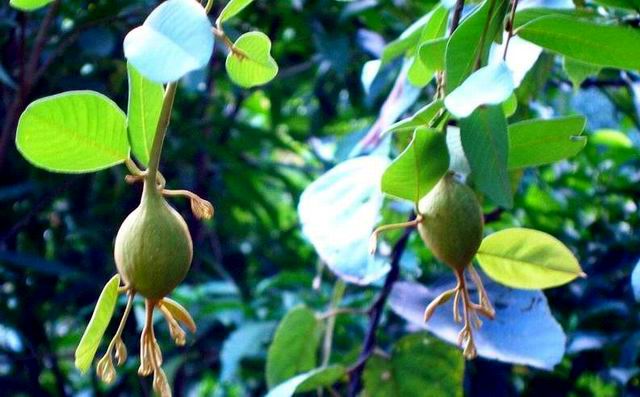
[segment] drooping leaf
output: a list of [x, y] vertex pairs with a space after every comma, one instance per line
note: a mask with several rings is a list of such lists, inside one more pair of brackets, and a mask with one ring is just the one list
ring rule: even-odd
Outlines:
[[526, 40], [552, 51], [572, 58], [579, 61], [603, 67], [610, 67], [631, 70], [640, 70], [640, 33], [637, 29], [627, 26], [606, 25], [576, 17], [555, 15], [536, 19], [519, 28], [518, 35]]
[[150, 153], [154, 138], [162, 107], [164, 92], [162, 84], [150, 80], [141, 75], [131, 63], [127, 63], [129, 88], [129, 92], [127, 118], [127, 128], [132, 152], [142, 164], [148, 165]]
[[237, 40], [233, 46], [242, 53], [236, 53], [232, 51], [228, 54], [226, 61], [226, 69], [231, 79], [237, 84], [246, 88], [265, 84], [273, 79], [278, 74], [278, 65], [271, 56], [271, 42], [267, 36], [260, 32], [251, 32], [243, 34]]
[[54, 172], [75, 173], [89, 172], [104, 169], [123, 162], [130, 155], [126, 129], [126, 117], [116, 104], [104, 95], [90, 91], [71, 91], [65, 93], [43, 98], [35, 101], [28, 106], [21, 116], [18, 124], [16, 136], [16, 146], [23, 156], [34, 165]]
[[416, 129], [412, 140], [405, 150], [391, 163], [382, 176], [381, 188], [384, 193], [416, 203], [430, 191], [446, 172], [449, 166], [449, 155], [447, 149], [445, 134], [434, 129], [421, 127]]
[[445, 344], [429, 336], [423, 332], [404, 336], [394, 344], [390, 359], [375, 355], [368, 360], [363, 376], [365, 397], [398, 397], [414, 395], [427, 395], [433, 397], [461, 397], [463, 393], [463, 384], [464, 362], [461, 354], [453, 347]]
[[164, 83], [176, 81], [189, 72], [202, 68], [207, 64], [212, 54], [214, 41], [211, 25], [203, 7], [195, 0], [167, 0], [154, 9], [142, 25], [129, 32], [124, 41], [124, 52], [126, 57], [142, 75], [153, 81]]
[[[474, 330], [474, 339], [479, 357], [543, 369], [550, 370], [561, 361], [565, 351], [566, 337], [557, 321], [553, 317], [548, 306], [546, 297], [539, 291], [514, 290], [485, 279], [484, 284], [496, 311], [496, 320], [482, 322], [482, 326]], [[428, 330], [441, 339], [456, 346], [461, 324], [453, 321], [453, 299], [437, 309], [429, 321], [424, 323], [424, 312], [426, 305], [441, 293], [456, 286], [452, 276], [450, 281], [427, 288], [417, 283], [407, 282], [399, 282], [394, 285], [389, 301], [392, 310], [415, 327]]]
[[601, 68], [598, 66], [591, 65], [583, 62], [577, 61], [573, 59], [568, 57], [564, 57], [563, 62], [563, 67], [567, 75], [571, 81], [574, 89], [579, 89], [581, 83], [589, 77], [593, 76], [598, 74]]
[[250, 4], [254, 1], [252, 0], [229, 0], [229, 1], [220, 13], [216, 23], [218, 25], [227, 21], [235, 16], [239, 13]]
[[506, 0], [490, 0], [484, 2], [466, 18], [462, 22], [450, 38], [446, 50], [446, 92], [450, 93], [456, 88], [472, 73], [476, 66], [486, 62], [491, 44], [501, 30], [508, 3]]
[[496, 105], [506, 101], [513, 92], [514, 88], [513, 76], [511, 72], [504, 62], [489, 65], [479, 69], [471, 75], [460, 85], [444, 98], [444, 103], [447, 109], [455, 116], [459, 118], [467, 117], [478, 107], [484, 105]]
[[577, 260], [568, 248], [551, 235], [535, 230], [523, 228], [510, 228], [491, 234], [484, 239], [477, 253], [477, 259], [484, 271], [492, 278], [498, 282], [510, 287], [522, 289], [542, 289], [562, 285], [584, 275]]
[[34, 11], [43, 7], [52, 2], [54, 0], [10, 0], [10, 5], [15, 8], [22, 11]]
[[196, 325], [193, 319], [187, 310], [181, 305], [177, 302], [169, 298], [166, 297], [161, 300], [161, 304], [173, 315], [173, 317], [187, 327], [187, 329], [193, 333], [197, 332]]
[[640, 303], [640, 261], [639, 261], [634, 268], [631, 275], [631, 283], [634, 296], [635, 300]]
[[298, 210], [303, 232], [313, 245], [320, 257], [334, 273], [346, 281], [364, 285], [371, 283], [384, 275], [389, 269], [388, 264], [370, 255], [368, 251], [370, 235], [377, 223], [383, 200], [383, 196], [380, 190], [380, 179], [389, 162], [386, 157], [372, 155], [350, 159], [341, 163], [310, 184], [301, 195]]
[[385, 134], [395, 132], [413, 130], [419, 127], [436, 127], [430, 125], [430, 124], [437, 114], [442, 110], [443, 106], [442, 100], [436, 100], [428, 104], [420, 109], [412, 116], [397, 122], [393, 124], [382, 133]]
[[346, 375], [346, 369], [340, 365], [332, 365], [326, 367], [318, 368], [296, 376], [277, 386], [268, 393], [265, 397], [289, 397], [299, 392], [307, 392], [332, 385], [338, 381]]
[[320, 324], [312, 310], [303, 306], [298, 306], [287, 313], [278, 326], [267, 354], [266, 371], [266, 380], [270, 389], [301, 373], [311, 370], [316, 366], [316, 356], [319, 339], [319, 330]]
[[586, 124], [586, 119], [581, 116], [570, 116], [551, 119], [532, 119], [512, 124], [508, 127], [509, 137], [509, 169], [532, 167], [551, 163], [575, 155], [585, 147], [587, 139], [580, 135]]
[[104, 333], [112, 317], [117, 302], [118, 290], [120, 283], [120, 276], [116, 273], [105, 286], [100, 295], [89, 323], [79, 343], [75, 352], [75, 366], [83, 373], [87, 371], [91, 365]]
[[496, 204], [505, 208], [511, 208], [513, 204], [513, 197], [507, 167], [509, 144], [505, 117], [500, 106], [490, 106], [478, 109], [468, 117], [460, 120], [460, 131], [462, 144], [465, 154], [470, 166], [473, 179], [479, 190], [485, 194]]

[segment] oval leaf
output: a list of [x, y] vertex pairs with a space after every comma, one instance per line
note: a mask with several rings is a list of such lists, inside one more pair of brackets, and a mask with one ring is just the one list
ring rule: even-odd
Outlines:
[[31, 103], [22, 114], [17, 127], [16, 144], [18, 149], [25, 158], [36, 166], [55, 172], [76, 173], [96, 171], [121, 163], [129, 156], [129, 147], [126, 130], [126, 117], [116, 104], [104, 95], [90, 91], [73, 91], [43, 98]]
[[153, 81], [164, 83], [176, 81], [189, 72], [202, 68], [207, 64], [212, 54], [214, 41], [211, 24], [203, 7], [196, 0], [168, 0], [153, 10], [142, 26], [136, 28], [127, 34], [124, 41], [124, 52], [126, 57], [142, 75]]
[[127, 116], [127, 128], [132, 152], [140, 162], [146, 166], [149, 161], [150, 152], [155, 134], [162, 107], [164, 92], [162, 84], [150, 80], [141, 75], [131, 63], [127, 63], [129, 88], [129, 96]]
[[278, 65], [270, 55], [271, 45], [270, 39], [264, 34], [260, 32], [249, 32], [240, 36], [234, 44], [234, 48], [240, 52], [238, 53], [231, 51], [228, 55], [226, 61], [226, 69], [231, 79], [237, 84], [246, 88], [264, 84], [272, 80], [278, 72]]
[[477, 259], [484, 271], [492, 278], [498, 282], [510, 287], [522, 289], [541, 289], [553, 287], [565, 284], [579, 277], [585, 277], [577, 260], [568, 248], [551, 235], [535, 230], [523, 228], [510, 228], [491, 234], [483, 240], [477, 254]]
[[220, 24], [230, 19], [239, 13], [250, 4], [254, 1], [252, 0], [230, 0], [221, 12], [217, 20], [216, 24]]
[[89, 323], [85, 331], [75, 352], [75, 366], [83, 373], [87, 371], [91, 365], [104, 333], [113, 315], [117, 300], [120, 281], [120, 276], [116, 273], [105, 286], [99, 298]]
[[18, 9], [22, 11], [33, 11], [41, 8], [52, 2], [54, 0], [10, 0], [10, 5], [14, 8]]
[[265, 397], [289, 397], [298, 392], [306, 392], [332, 385], [345, 376], [346, 370], [342, 365], [333, 365], [328, 367], [318, 368], [296, 376], [279, 385], [271, 390]]

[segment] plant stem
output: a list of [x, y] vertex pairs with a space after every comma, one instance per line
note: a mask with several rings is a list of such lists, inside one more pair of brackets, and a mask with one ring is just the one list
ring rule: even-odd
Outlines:
[[508, 22], [508, 33], [507, 38], [505, 42], [505, 46], [503, 56], [503, 60], [507, 61], [506, 60], [507, 53], [510, 41], [514, 34], [514, 29], [515, 15], [517, 8], [518, 4], [518, 0], [512, 0], [512, 6], [510, 16]]
[[465, 4], [465, 0], [457, 0], [455, 4], [454, 13], [453, 12], [452, 22], [450, 30], [450, 36], [456, 30], [460, 22], [461, 17], [463, 9]]
[[[322, 367], [327, 366], [329, 363], [331, 354], [334, 328], [335, 328], [336, 316], [329, 316], [327, 319], [323, 342], [323, 350]], [[330, 304], [329, 311], [336, 311], [345, 293], [346, 285], [344, 281], [338, 279], [334, 286]]]
[[170, 120], [177, 86], [177, 82], [173, 82], [168, 84], [165, 92], [160, 116], [156, 130], [151, 150], [148, 171], [146, 179], [150, 186], [155, 186], [163, 143]]

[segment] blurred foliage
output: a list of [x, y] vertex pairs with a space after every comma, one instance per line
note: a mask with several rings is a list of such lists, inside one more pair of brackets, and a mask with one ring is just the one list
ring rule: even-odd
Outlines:
[[[273, 55], [280, 65], [280, 75], [265, 88], [246, 91], [232, 85], [224, 72], [224, 49], [218, 46], [209, 69], [189, 75], [180, 87], [161, 167], [170, 187], [188, 188], [211, 200], [216, 208], [215, 220], [202, 224], [192, 218], [187, 201], [173, 201], [190, 225], [196, 253], [189, 277], [172, 296], [189, 309], [200, 328], [183, 349], [172, 345], [165, 327], [158, 327], [168, 375], [177, 395], [262, 395], [266, 392], [265, 369], [267, 348], [277, 324], [288, 310], [302, 303], [321, 313], [329, 307], [335, 278], [321, 269], [312, 247], [302, 238], [295, 208], [304, 187], [333, 164], [334, 156], [354, 141], [352, 132], [370, 125], [392, 84], [389, 78], [366, 93], [359, 82], [363, 63], [380, 55], [383, 45], [431, 7], [432, 1], [402, 0], [362, 0], [347, 2], [331, 0], [257, 0], [238, 23], [237, 32], [258, 28], [274, 40]], [[491, 229], [518, 224], [548, 232], [570, 245], [590, 277], [547, 293], [551, 307], [569, 337], [568, 355], [553, 373], [479, 360], [465, 365], [465, 389], [470, 396], [587, 396], [640, 395], [638, 364], [640, 321], [628, 277], [640, 253], [639, 215], [640, 177], [638, 93], [625, 84], [602, 84], [588, 79], [580, 91], [573, 91], [559, 61], [544, 54], [518, 90], [519, 106], [514, 119], [579, 113], [587, 115], [590, 141], [585, 151], [569, 161], [525, 172], [513, 213], [503, 213]], [[150, 395], [150, 382], [136, 375], [137, 363], [131, 359], [112, 387], [100, 384], [93, 373], [83, 377], [73, 366], [73, 353], [101, 288], [116, 270], [112, 260], [113, 239], [120, 223], [137, 204], [140, 187], [124, 184], [125, 167], [82, 176], [50, 174], [28, 165], [14, 149], [11, 125], [0, 139], [0, 383], [3, 395]], [[41, 75], [22, 76], [48, 7], [28, 15], [11, 10], [5, 1], [0, 7], [0, 122], [12, 124], [14, 101], [21, 107], [36, 98], [72, 89], [93, 89], [108, 95], [126, 109], [127, 81], [121, 43], [126, 32], [138, 25], [157, 2], [114, 0], [83, 1], [64, 0], [51, 24], [39, 62]], [[335, 364], [353, 365], [366, 325], [365, 318], [356, 314], [337, 316], [332, 357]], [[420, 266], [403, 263], [404, 274], [428, 283], [442, 272], [415, 236], [410, 240]], [[379, 335], [380, 347], [387, 350], [407, 332], [406, 322], [387, 313]], [[366, 309], [376, 289], [347, 286], [342, 305]], [[135, 347], [143, 314], [138, 303], [122, 337]], [[604, 81], [628, 81], [620, 72], [604, 70], [598, 78]], [[18, 98], [18, 88], [37, 78], [26, 98]], [[226, 32], [237, 38], [232, 22]], [[401, 217], [391, 212], [384, 217]]]

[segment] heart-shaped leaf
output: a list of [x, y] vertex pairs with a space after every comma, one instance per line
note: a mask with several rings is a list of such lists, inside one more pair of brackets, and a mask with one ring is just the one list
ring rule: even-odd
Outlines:
[[577, 260], [567, 247], [551, 235], [535, 230], [523, 228], [510, 228], [491, 234], [483, 240], [476, 257], [484, 271], [493, 279], [500, 283], [510, 287], [522, 289], [542, 289], [562, 285], [584, 275]]
[[272, 80], [278, 72], [278, 66], [274, 59], [270, 56], [271, 46], [271, 41], [266, 35], [260, 32], [249, 32], [240, 36], [234, 44], [234, 49], [239, 52], [231, 51], [228, 55], [226, 61], [226, 69], [231, 79], [237, 84], [246, 88], [264, 84]]
[[202, 68], [207, 64], [212, 54], [214, 41], [211, 24], [203, 7], [196, 0], [168, 0], [153, 10], [142, 26], [136, 28], [127, 34], [124, 41], [124, 52], [126, 57], [142, 75], [153, 81], [164, 83], [176, 81], [189, 72]]
[[255, 0], [230, 0], [226, 5], [219, 15], [216, 24], [218, 25], [230, 19], [239, 13], [250, 4]]
[[127, 136], [125, 115], [112, 100], [101, 94], [90, 91], [72, 91], [40, 99], [30, 104], [21, 116], [17, 127], [16, 144], [18, 149], [26, 159], [36, 166], [53, 172], [74, 173], [97, 171], [123, 162], [129, 155], [129, 145]]

